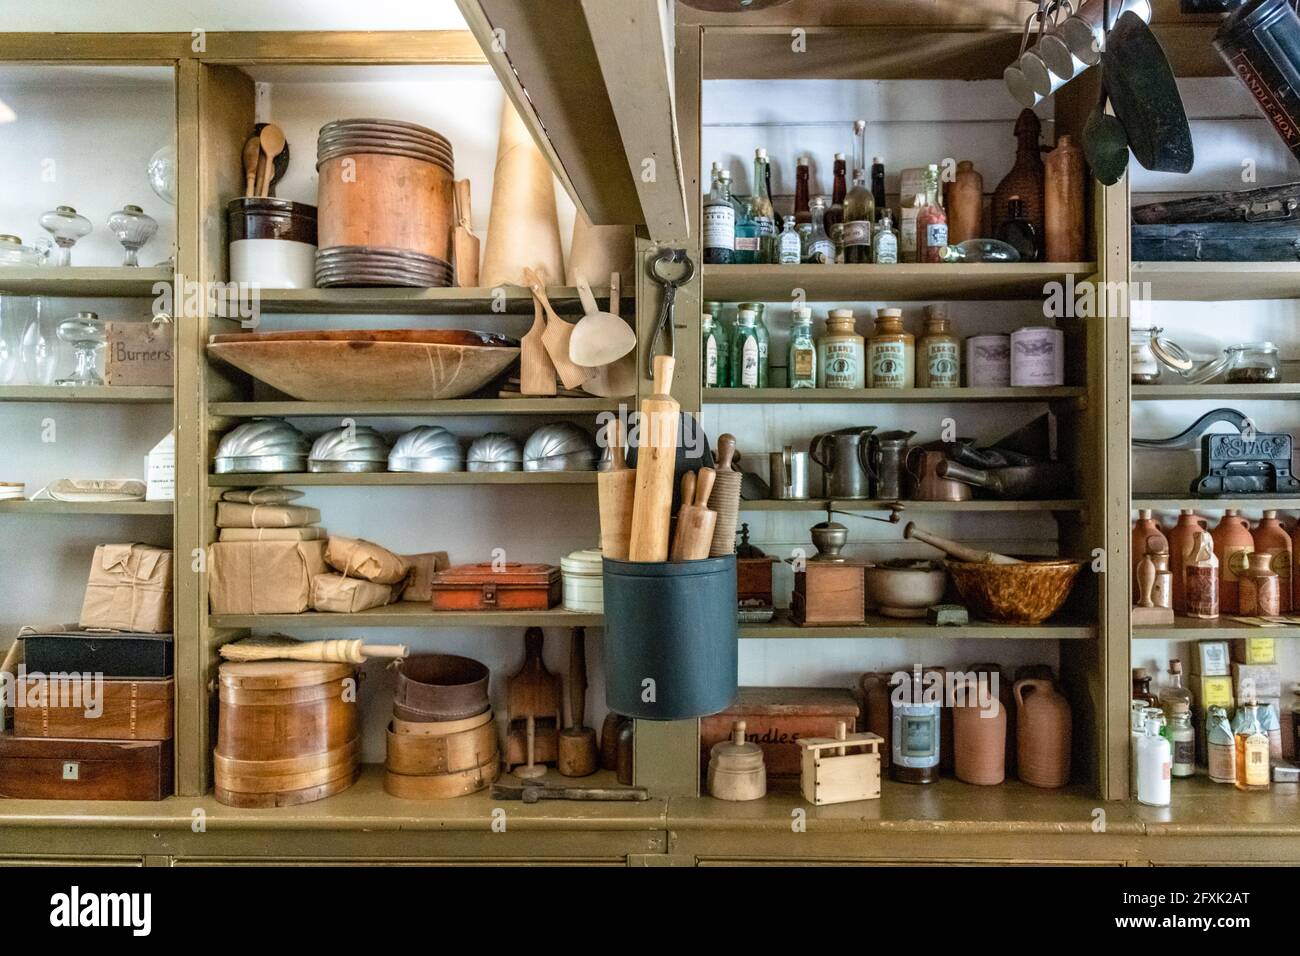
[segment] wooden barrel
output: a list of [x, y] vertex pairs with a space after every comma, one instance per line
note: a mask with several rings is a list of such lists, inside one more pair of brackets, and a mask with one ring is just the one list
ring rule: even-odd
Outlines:
[[386, 250], [389, 255], [406, 253], [450, 263], [454, 210], [454, 163], [451, 145], [435, 131], [395, 120], [337, 120], [322, 127], [318, 140], [318, 234], [320, 255], [328, 261], [331, 248]]
[[395, 719], [388, 729], [384, 784], [386, 793], [405, 799], [447, 799], [470, 794], [490, 786], [500, 775], [500, 756], [496, 725], [491, 710], [472, 717], [453, 721], [412, 722]]
[[243, 807], [285, 806], [314, 801], [345, 789], [354, 782], [359, 771], [361, 744], [354, 667], [340, 663], [258, 661], [223, 664], [220, 669], [218, 739], [214, 757], [215, 793], [220, 803]]

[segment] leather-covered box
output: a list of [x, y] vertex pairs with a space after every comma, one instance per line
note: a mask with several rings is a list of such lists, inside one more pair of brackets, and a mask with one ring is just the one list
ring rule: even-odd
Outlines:
[[173, 750], [171, 741], [130, 741], [19, 737], [4, 735], [0, 737], [0, 797], [27, 799], [159, 801], [173, 793]]
[[499, 565], [487, 562], [478, 564], [456, 565], [434, 575], [432, 587], [432, 606], [435, 611], [500, 610], [546, 610], [559, 604], [562, 590], [561, 573], [559, 567], [543, 564], [506, 563]]
[[102, 674], [105, 679], [161, 680], [173, 676], [173, 639], [170, 633], [145, 633], [89, 631], [71, 625], [42, 628], [25, 627], [18, 632], [23, 644], [23, 659], [27, 673], [67, 673]]

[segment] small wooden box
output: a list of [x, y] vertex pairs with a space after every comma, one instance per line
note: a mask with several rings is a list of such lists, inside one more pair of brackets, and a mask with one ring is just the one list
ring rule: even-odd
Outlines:
[[737, 595], [740, 606], [760, 606], [771, 607], [773, 603], [773, 569], [776, 559], [769, 556], [749, 558], [737, 558]]
[[835, 688], [740, 687], [734, 704], [724, 711], [700, 719], [701, 766], [706, 769], [713, 746], [730, 738], [734, 722], [743, 721], [746, 726], [746, 740], [761, 746], [768, 777], [793, 779], [800, 774], [799, 741], [805, 738], [834, 736], [838, 723], [854, 729], [861, 709], [851, 690]]
[[28, 799], [157, 801], [171, 795], [173, 787], [173, 757], [171, 741], [124, 741], [0, 736], [0, 797]]
[[498, 610], [546, 610], [560, 603], [562, 592], [561, 573], [559, 567], [543, 564], [508, 563], [501, 565], [486, 563], [458, 565], [439, 572], [433, 578], [432, 606], [435, 611]]
[[1275, 638], [1270, 637], [1251, 637], [1247, 638], [1233, 639], [1230, 643], [1232, 662], [1254, 665], [1272, 665], [1277, 663]]
[[105, 325], [106, 338], [105, 357], [105, 382], [111, 386], [150, 386], [173, 387], [174, 345], [173, 325], [169, 322], [130, 321], [108, 321]]
[[19, 706], [14, 711], [14, 734], [19, 737], [165, 741], [173, 738], [173, 712], [174, 680], [169, 678], [165, 680], [103, 680], [98, 716], [88, 715], [84, 700], [72, 706], [66, 696], [61, 701], [53, 684], [46, 696], [51, 699], [40, 701], [38, 706]]
[[873, 733], [865, 732], [829, 738], [812, 738], [799, 741], [802, 752], [801, 777], [801, 791], [805, 800], [817, 806], [879, 798], [881, 794], [880, 757], [878, 750], [883, 738]]
[[848, 562], [829, 562], [807, 561], [804, 570], [795, 572], [795, 585], [791, 600], [790, 615], [793, 622], [801, 626], [858, 625], [865, 622], [864, 564]]

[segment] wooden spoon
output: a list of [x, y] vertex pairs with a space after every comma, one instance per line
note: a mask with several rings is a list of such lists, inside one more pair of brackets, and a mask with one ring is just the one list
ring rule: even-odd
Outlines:
[[521, 395], [553, 396], [557, 393], [556, 378], [556, 369], [547, 352], [543, 339], [545, 328], [542, 303], [534, 297], [535, 318], [532, 327], [521, 339], [520, 390]]
[[[636, 353], [635, 349], [614, 362], [596, 369], [593, 377], [582, 386], [583, 391], [599, 397], [623, 399], [636, 396], [638, 382], [638, 372], [636, 360]], [[620, 296], [621, 278], [618, 272], [611, 273], [610, 312], [616, 315], [620, 313]]]
[[259, 137], [261, 151], [264, 157], [264, 162], [256, 195], [265, 197], [269, 195], [269, 187], [272, 174], [274, 161], [284, 149], [286, 142], [285, 136], [280, 128], [274, 124], [268, 123], [262, 130]]
[[524, 269], [525, 279], [535, 298], [541, 302], [546, 314], [546, 327], [542, 340], [560, 378], [566, 388], [579, 388], [594, 375], [594, 370], [576, 364], [569, 358], [569, 345], [574, 327], [555, 312], [547, 297], [543, 278], [535, 269]]
[[255, 135], [250, 137], [243, 146], [242, 160], [245, 177], [245, 191], [244, 196], [250, 198], [256, 195], [255, 186], [261, 152], [261, 145], [260, 138]]
[[598, 367], [607, 365], [632, 352], [636, 347], [637, 341], [636, 334], [628, 324], [616, 314], [601, 311], [587, 282], [583, 276], [577, 274], [575, 281], [584, 310], [584, 316], [575, 326], [570, 339], [569, 356], [576, 364], [587, 367]]

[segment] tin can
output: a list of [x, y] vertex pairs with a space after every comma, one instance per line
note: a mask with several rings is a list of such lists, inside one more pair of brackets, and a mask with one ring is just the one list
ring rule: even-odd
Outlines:
[[1049, 327], [1024, 327], [1013, 332], [1010, 337], [1010, 385], [1014, 387], [1045, 387], [1064, 385], [1064, 336], [1061, 330]]
[[1011, 383], [1011, 337], [1002, 333], [967, 337], [966, 350], [967, 383], [969, 387], [1008, 387]]

